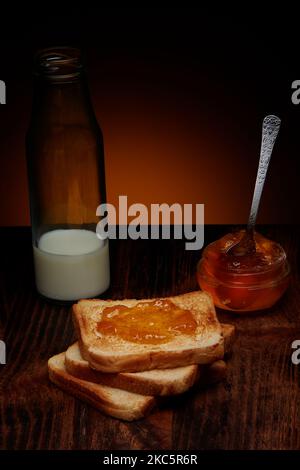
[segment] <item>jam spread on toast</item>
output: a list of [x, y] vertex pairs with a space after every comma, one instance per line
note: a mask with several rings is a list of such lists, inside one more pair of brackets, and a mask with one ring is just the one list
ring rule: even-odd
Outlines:
[[116, 305], [112, 307], [108, 307], [104, 309], [100, 320], [97, 325], [97, 330], [101, 335], [108, 336], [117, 336], [129, 342], [144, 344], [162, 344], [170, 341], [178, 335], [182, 334], [191, 336], [195, 334], [197, 324], [191, 311], [180, 308], [168, 299], [159, 299], [152, 301], [139, 303], [133, 307], [127, 307], [123, 305]]

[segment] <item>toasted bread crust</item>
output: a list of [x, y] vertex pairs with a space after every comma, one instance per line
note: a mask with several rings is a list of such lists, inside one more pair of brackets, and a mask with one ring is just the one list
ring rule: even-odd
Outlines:
[[67, 350], [65, 363], [67, 371], [72, 375], [80, 379], [102, 384], [140, 394], [147, 395], [174, 395], [182, 393], [192, 387], [196, 380], [198, 373], [198, 365], [193, 365], [187, 366], [175, 369], [166, 369], [162, 371], [158, 370], [154, 371], [131, 373], [105, 373], [91, 369], [87, 361], [83, 359], [77, 360], [72, 357], [72, 349], [79, 347], [75, 343]]
[[[62, 353], [51, 358], [48, 362], [49, 377], [52, 382], [68, 393], [84, 401], [93, 406], [102, 412], [110, 416], [128, 421], [139, 419], [145, 417], [153, 408], [156, 404], [155, 397], [132, 394], [129, 392], [119, 391], [120, 396], [118, 400], [110, 399], [109, 395], [103, 386], [94, 384], [71, 376], [64, 367], [65, 353]], [[126, 396], [130, 393], [131, 397], [130, 406], [126, 404]], [[123, 393], [125, 396], [122, 401]]]
[[149, 345], [145, 347], [130, 343], [120, 344], [117, 338], [108, 338], [97, 337], [95, 330], [96, 319], [100, 319], [103, 308], [107, 306], [120, 305], [133, 306], [141, 302], [146, 302], [150, 300], [125, 299], [121, 301], [83, 300], [73, 306], [73, 316], [76, 330], [79, 334], [79, 340], [82, 357], [87, 360], [92, 368], [108, 373], [123, 372], [132, 372], [179, 367], [194, 364], [203, 364], [210, 363], [223, 358], [224, 354], [224, 343], [220, 325], [217, 319], [213, 303], [209, 294], [199, 291], [168, 298], [175, 304], [192, 312], [198, 325], [196, 334], [192, 342], [183, 336], [178, 340], [159, 347], [153, 347]]
[[[217, 361], [206, 366], [191, 365], [177, 368], [130, 373], [123, 372], [119, 373], [105, 373], [91, 369], [87, 361], [82, 358], [78, 342], [70, 346], [66, 352], [65, 365], [68, 372], [72, 375], [77, 378], [118, 388], [141, 394], [158, 396], [173, 395], [179, 394], [184, 392], [193, 386], [199, 376], [200, 378], [200, 383], [215, 383], [214, 375], [216, 375], [216, 380], [221, 380], [226, 372], [225, 363], [222, 361]], [[234, 338], [234, 333], [235, 329], [233, 325], [221, 324], [225, 347], [225, 355], [230, 354]], [[203, 367], [204, 371], [200, 371]], [[221, 371], [220, 367], [224, 368]]]
[[223, 360], [219, 360], [209, 365], [199, 366], [199, 371], [198, 375], [197, 384], [201, 387], [214, 384], [220, 382], [226, 378], [227, 370], [227, 365]]
[[220, 324], [222, 328], [222, 332], [224, 339], [224, 352], [226, 356], [228, 356], [232, 353], [233, 345], [235, 341], [236, 337], [236, 329], [234, 325], [225, 323]]
[[[155, 398], [150, 396], [144, 396], [133, 393], [113, 389], [104, 385], [100, 385], [74, 377], [68, 373], [64, 365], [65, 361], [65, 353], [61, 353], [49, 359], [48, 364], [49, 377], [52, 382], [64, 391], [89, 404], [105, 414], [122, 420], [131, 421], [143, 418], [156, 406], [157, 402]], [[201, 366], [198, 368], [197, 378], [199, 386], [207, 385], [215, 383], [223, 379], [226, 375], [226, 365], [224, 361], [220, 360], [210, 365]], [[109, 396], [109, 391], [117, 392], [118, 399]], [[128, 404], [126, 399], [130, 395], [130, 403]]]

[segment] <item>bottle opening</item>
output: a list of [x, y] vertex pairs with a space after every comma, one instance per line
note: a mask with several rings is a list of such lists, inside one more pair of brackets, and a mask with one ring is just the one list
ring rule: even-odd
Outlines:
[[46, 79], [53, 81], [67, 81], [74, 80], [79, 77], [83, 69], [80, 50], [72, 47], [57, 47], [53, 48], [49, 48], [39, 51], [36, 57], [36, 62], [35, 71], [36, 75], [41, 76]]

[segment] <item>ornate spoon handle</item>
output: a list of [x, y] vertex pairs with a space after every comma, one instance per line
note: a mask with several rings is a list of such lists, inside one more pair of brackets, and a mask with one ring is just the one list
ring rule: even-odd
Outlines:
[[261, 197], [269, 164], [271, 158], [272, 152], [279, 130], [281, 122], [280, 118], [273, 115], [269, 115], [264, 118], [263, 122], [262, 131], [262, 139], [261, 146], [260, 157], [255, 186], [247, 229], [248, 233], [254, 230], [256, 220]]

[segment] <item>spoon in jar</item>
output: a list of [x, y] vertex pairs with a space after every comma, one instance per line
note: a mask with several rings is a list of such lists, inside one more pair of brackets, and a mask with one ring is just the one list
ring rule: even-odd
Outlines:
[[239, 242], [228, 249], [227, 254], [235, 256], [245, 256], [256, 252], [254, 236], [254, 229], [257, 217], [261, 197], [269, 164], [271, 157], [273, 148], [280, 128], [281, 120], [277, 116], [269, 115], [263, 119], [262, 134], [262, 140], [261, 144], [260, 157], [255, 186], [250, 213], [247, 227], [245, 233]]

